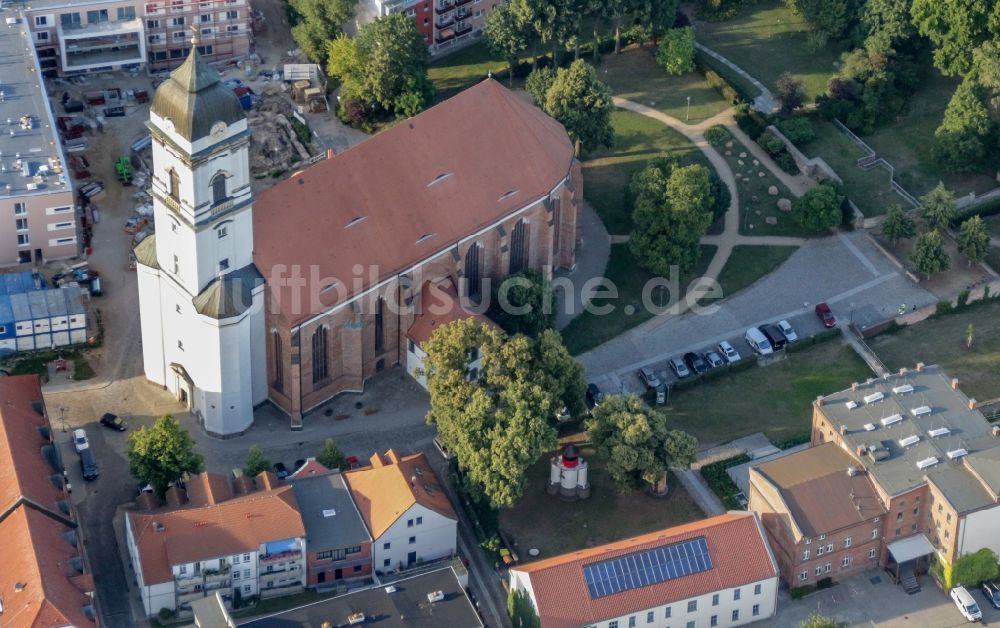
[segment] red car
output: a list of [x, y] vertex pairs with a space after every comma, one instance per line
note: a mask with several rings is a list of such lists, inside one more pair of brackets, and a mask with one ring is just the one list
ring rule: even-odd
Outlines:
[[816, 315], [820, 318], [825, 328], [832, 328], [836, 326], [836, 320], [829, 306], [824, 302], [822, 303], [818, 303], [815, 307]]

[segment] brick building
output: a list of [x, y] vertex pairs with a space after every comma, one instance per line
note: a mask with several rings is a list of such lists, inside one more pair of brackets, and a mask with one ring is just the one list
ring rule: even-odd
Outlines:
[[361, 23], [394, 13], [402, 13], [413, 19], [432, 55], [445, 54], [482, 36], [483, 27], [487, 16], [495, 6], [501, 4], [506, 0], [364, 0], [356, 9], [357, 21]]

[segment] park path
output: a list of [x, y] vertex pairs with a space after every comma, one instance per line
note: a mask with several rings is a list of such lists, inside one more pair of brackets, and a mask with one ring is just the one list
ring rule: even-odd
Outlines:
[[[696, 124], [688, 124], [651, 107], [620, 97], [614, 97], [613, 102], [617, 107], [649, 117], [682, 134], [700, 150], [713, 166], [730, 193], [730, 203], [724, 218], [724, 228], [722, 234], [704, 236], [701, 243], [716, 246], [716, 251], [702, 278], [716, 281], [729, 259], [735, 246], [747, 245], [798, 246], [806, 242], [804, 238], [774, 236], [747, 236], [739, 233], [740, 214], [739, 209], [739, 195], [733, 171], [726, 160], [704, 137], [704, 131], [715, 125], [725, 126], [733, 135], [747, 146], [758, 160], [786, 185], [794, 196], [801, 196], [809, 187], [806, 183], [782, 171], [771, 158], [739, 129], [733, 116], [734, 110], [730, 108]], [[699, 289], [691, 289], [673, 316], [678, 316], [686, 312], [702, 293]], [[652, 329], [664, 324], [664, 320], [656, 317], [642, 324]], [[612, 236], [612, 243], [626, 242], [629, 236]]]
[[727, 58], [701, 44], [696, 42], [695, 45], [696, 49], [703, 52], [719, 61], [753, 84], [761, 93], [754, 100], [753, 104], [755, 109], [764, 113], [773, 113], [777, 107], [775, 99], [772, 92], [763, 84], [757, 79], [748, 73], [739, 66]]

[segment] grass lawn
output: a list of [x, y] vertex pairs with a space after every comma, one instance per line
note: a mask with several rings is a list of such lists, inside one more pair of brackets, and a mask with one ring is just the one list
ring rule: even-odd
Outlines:
[[598, 213], [611, 235], [628, 235], [632, 229], [631, 217], [626, 204], [626, 191], [633, 175], [647, 165], [651, 160], [669, 153], [678, 157], [683, 165], [697, 163], [710, 167], [706, 158], [686, 137], [655, 120], [637, 113], [616, 109], [612, 114], [612, 122], [616, 134], [615, 145], [609, 149], [603, 149], [587, 155], [587, 159], [583, 162], [584, 192], [586, 198]]
[[516, 546], [516, 551], [522, 560], [529, 560], [527, 550], [536, 547], [543, 558], [619, 540], [703, 518], [704, 514], [672, 474], [668, 479], [670, 490], [667, 496], [658, 499], [642, 491], [619, 494], [604, 468], [603, 460], [594, 456], [592, 447], [583, 446], [582, 453], [589, 463], [588, 478], [592, 486], [592, 493], [588, 499], [568, 503], [546, 493], [550, 467], [550, 455], [545, 456], [528, 470], [528, 484], [524, 495], [512, 508], [503, 510], [500, 515], [500, 526]]
[[[852, 350], [836, 338], [802, 351], [790, 354], [782, 361], [729, 374], [723, 374], [717, 378], [673, 393], [668, 412], [671, 427], [687, 431], [697, 437], [702, 445], [722, 443], [763, 430], [771, 440], [783, 440], [804, 434], [811, 429], [812, 403], [818, 395], [831, 393], [849, 387], [851, 383], [873, 376], [867, 366]], [[745, 355], [744, 360], [754, 358]]]
[[[780, 0], [763, 0], [755, 3], [749, 3], [732, 18], [721, 22], [697, 22], [696, 29], [698, 41], [734, 62], [745, 71], [772, 90], [781, 74], [787, 71], [802, 81], [809, 101], [824, 92], [829, 79], [835, 71], [841, 50], [833, 44], [814, 52], [807, 44], [808, 26]], [[729, 72], [722, 75], [728, 78]]]
[[[506, 61], [496, 59], [488, 50], [484, 42], [480, 41], [465, 48], [432, 61], [428, 70], [428, 75], [436, 90], [435, 101], [440, 102], [486, 78], [491, 71], [495, 73], [507, 69]], [[507, 86], [507, 81], [503, 79], [503, 84]]]
[[[653, 317], [653, 313], [644, 306], [642, 300], [643, 287], [654, 276], [640, 267], [626, 244], [611, 245], [611, 253], [604, 276], [617, 286], [618, 299], [596, 298], [592, 301], [593, 306], [612, 305], [615, 309], [608, 314], [600, 315], [586, 311], [579, 314], [562, 332], [563, 341], [570, 352], [576, 356], [611, 339]], [[703, 246], [697, 266], [693, 271], [680, 279], [681, 292], [686, 294], [686, 289], [692, 280], [703, 275], [716, 251], [716, 246]]]
[[[644, 104], [676, 118], [694, 124], [724, 111], [729, 105], [716, 90], [709, 85], [700, 73], [692, 72], [679, 76], [671, 76], [655, 62], [652, 48], [641, 49], [633, 47], [617, 55], [606, 54], [597, 68], [598, 78], [610, 86], [615, 95]], [[690, 111], [688, 116], [687, 100], [690, 96]]]
[[739, 245], [734, 247], [732, 252], [718, 279], [726, 297], [731, 296], [772, 271], [784, 262], [799, 247], [791, 246], [773, 246]]
[[[740, 233], [745, 235], [802, 236], [817, 235], [804, 229], [792, 219], [790, 213], [777, 210], [777, 199], [784, 198], [794, 201], [794, 197], [790, 192], [766, 167], [756, 161], [744, 144], [734, 138], [730, 148], [728, 144], [719, 150], [732, 169], [735, 175], [740, 207]], [[775, 185], [779, 191], [777, 196], [768, 195], [768, 189]], [[777, 224], [772, 225], [765, 222], [768, 217], [777, 218]]]
[[[961, 388], [968, 396], [981, 400], [986, 400], [1000, 397], [1000, 380], [997, 375], [1000, 371], [1000, 327], [996, 323], [1000, 316], [1000, 303], [976, 304], [953, 314], [937, 316], [894, 332], [880, 335], [868, 342], [890, 370], [913, 366], [918, 362], [941, 365], [950, 376], [959, 378]], [[966, 349], [966, 330], [971, 323], [974, 327], [974, 344], [972, 350]]]
[[883, 215], [892, 204], [899, 204], [908, 209], [909, 205], [904, 199], [891, 189], [889, 172], [881, 168], [875, 168], [865, 171], [856, 165], [858, 159], [865, 155], [864, 151], [853, 142], [832, 123], [813, 116], [811, 120], [817, 139], [804, 146], [800, 147], [808, 157], [822, 157], [844, 181], [843, 191], [867, 217]]
[[917, 93], [910, 98], [907, 110], [892, 124], [878, 130], [875, 134], [862, 138], [895, 167], [897, 182], [915, 196], [923, 195], [941, 181], [959, 197], [970, 192], [982, 193], [998, 186], [996, 181], [990, 174], [994, 173], [965, 175], [952, 175], [943, 173], [931, 154], [934, 143], [934, 132], [941, 122], [946, 107], [958, 84], [958, 79], [942, 77], [935, 70]]

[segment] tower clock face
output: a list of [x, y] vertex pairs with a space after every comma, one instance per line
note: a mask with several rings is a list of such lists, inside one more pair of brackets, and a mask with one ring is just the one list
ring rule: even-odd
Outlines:
[[226, 132], [227, 126], [225, 122], [219, 121], [211, 126], [210, 133], [213, 138], [218, 138], [222, 136]]

